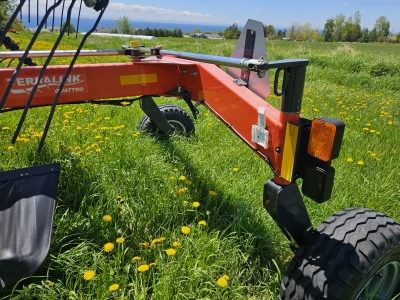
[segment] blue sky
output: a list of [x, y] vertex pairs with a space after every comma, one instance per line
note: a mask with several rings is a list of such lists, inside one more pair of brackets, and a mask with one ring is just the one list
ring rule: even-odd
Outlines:
[[[389, 19], [391, 26], [391, 31], [395, 33], [400, 32], [400, 1], [354, 0], [282, 0], [278, 1], [258, 0], [247, 1], [229, 0], [201, 0], [197, 1], [183, 0], [161, 1], [148, 0], [144, 1], [111, 0], [103, 18], [114, 19], [124, 15], [128, 16], [130, 20], [144, 20], [164, 22], [208, 24], [217, 24], [230, 25], [234, 23], [244, 25], [249, 18], [273, 25], [277, 28], [288, 28], [293, 21], [302, 24], [310, 22], [313, 28], [322, 30], [327, 19], [334, 17], [342, 12], [346, 17], [353, 16], [358, 10], [361, 15], [361, 27], [372, 29], [377, 18], [383, 15]], [[96, 11], [86, 8], [82, 10], [82, 16], [96, 16]]]

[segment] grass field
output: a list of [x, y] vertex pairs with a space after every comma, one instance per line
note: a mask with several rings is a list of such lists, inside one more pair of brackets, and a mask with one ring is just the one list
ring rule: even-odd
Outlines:
[[[292, 256], [288, 242], [262, 206], [263, 183], [273, 177], [270, 169], [206, 109], [200, 106], [201, 113], [195, 122], [196, 134], [188, 139], [176, 137], [166, 140], [157, 140], [136, 129], [142, 114], [138, 104], [126, 108], [83, 104], [58, 106], [44, 151], [38, 155], [36, 149], [49, 112], [49, 108], [38, 108], [30, 110], [18, 142], [14, 145], [10, 142], [20, 116], [18, 111], [5, 113], [0, 116], [0, 171], [59, 161], [62, 167], [58, 192], [51, 248], [46, 260], [34, 276], [0, 292], [1, 299], [45, 299], [276, 299], [281, 279]], [[286, 58], [309, 58], [302, 113], [303, 117], [327, 116], [343, 120], [346, 128], [340, 157], [332, 163], [336, 170], [334, 191], [330, 201], [320, 204], [304, 198], [314, 227], [332, 214], [346, 207], [366, 207], [380, 211], [400, 222], [400, 168], [399, 164], [400, 116], [400, 44], [357, 44], [266, 41], [268, 61]], [[156, 41], [144, 41], [147, 47], [160, 44], [166, 49], [229, 56], [236, 41], [160, 38]], [[89, 37], [85, 49], [119, 49], [130, 41], [118, 38]], [[50, 49], [56, 37], [52, 34], [42, 34], [34, 49]], [[80, 58], [79, 63], [129, 61], [126, 57]], [[23, 48], [28, 44], [31, 33], [24, 32], [17, 36], [10, 36]], [[72, 36], [64, 38], [61, 49], [75, 49], [79, 41]], [[188, 109], [181, 99], [158, 98], [157, 103], [172, 103]], [[278, 107], [280, 98], [271, 95], [267, 100]], [[67, 64], [69, 58], [55, 58], [54, 64]]]

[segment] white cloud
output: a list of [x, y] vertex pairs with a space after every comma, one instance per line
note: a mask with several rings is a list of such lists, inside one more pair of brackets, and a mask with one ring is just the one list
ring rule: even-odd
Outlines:
[[110, 3], [108, 7], [107, 6], [107, 10], [112, 11], [110, 10], [121, 11], [133, 12], [144, 13], [155, 13], [161, 15], [175, 16], [196, 17], [206, 17], [208, 18], [213, 16], [209, 14], [203, 14], [198, 12], [184, 11], [180, 11], [172, 10], [161, 8], [150, 6], [143, 6], [135, 4], [133, 5], [128, 5], [121, 3]]

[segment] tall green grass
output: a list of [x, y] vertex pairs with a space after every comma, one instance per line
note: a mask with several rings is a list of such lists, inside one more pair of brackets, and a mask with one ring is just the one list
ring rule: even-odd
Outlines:
[[[0, 171], [58, 161], [62, 166], [50, 254], [35, 275], [1, 291], [0, 299], [144, 299], [275, 299], [278, 292], [282, 275], [292, 256], [288, 242], [262, 206], [263, 183], [273, 176], [268, 167], [210, 113], [203, 107], [199, 108], [201, 113], [195, 122], [196, 134], [188, 139], [177, 137], [166, 140], [158, 140], [136, 129], [142, 114], [138, 104], [125, 108], [84, 104], [58, 106], [44, 151], [38, 155], [36, 148], [48, 114], [49, 108], [38, 108], [30, 110], [18, 142], [13, 146], [10, 141], [20, 116], [18, 111], [0, 114]], [[399, 45], [314, 43], [266, 41], [268, 60], [291, 58], [309, 58], [302, 114], [306, 119], [324, 115], [345, 121], [346, 129], [340, 157], [333, 162], [336, 172], [334, 191], [330, 201], [320, 204], [304, 198], [315, 227], [336, 211], [352, 206], [367, 207], [383, 212], [400, 221], [399, 112]], [[229, 56], [234, 47], [234, 41], [160, 38], [156, 41], [145, 41], [146, 46], [161, 44], [167, 49]], [[89, 49], [114, 49], [130, 42], [119, 38], [90, 37], [85, 47]], [[81, 63], [129, 61], [125, 56], [99, 58], [79, 58]], [[50, 48], [56, 36], [42, 33], [36, 49]], [[188, 109], [181, 99], [156, 98], [157, 103], [172, 103]], [[80, 42], [70, 37], [64, 39], [62, 47], [73, 49]], [[17, 40], [22, 48], [28, 44], [30, 33], [21, 33]], [[221, 287], [218, 280], [225, 275], [229, 277], [226, 287]], [[85, 280], [84, 275], [89, 269], [95, 272], [93, 279]], [[266, 100], [279, 106], [279, 98], [272, 95]], [[111, 242], [115, 249], [106, 253], [104, 246]], [[69, 63], [67, 58], [57, 58], [53, 63]], [[189, 235], [182, 232], [182, 226], [190, 227]], [[140, 265], [150, 266], [148, 270], [139, 272]], [[176, 251], [175, 255], [168, 254], [172, 248]], [[200, 206], [194, 207], [193, 202], [199, 202]]]

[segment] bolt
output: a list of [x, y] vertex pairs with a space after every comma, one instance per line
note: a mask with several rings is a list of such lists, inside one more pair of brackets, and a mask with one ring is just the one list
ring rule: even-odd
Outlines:
[[192, 76], [196, 76], [199, 74], [195, 71], [193, 72], [191, 72], [190, 75]]
[[281, 150], [280, 147], [276, 147], [275, 149], [276, 153], [280, 153]]

